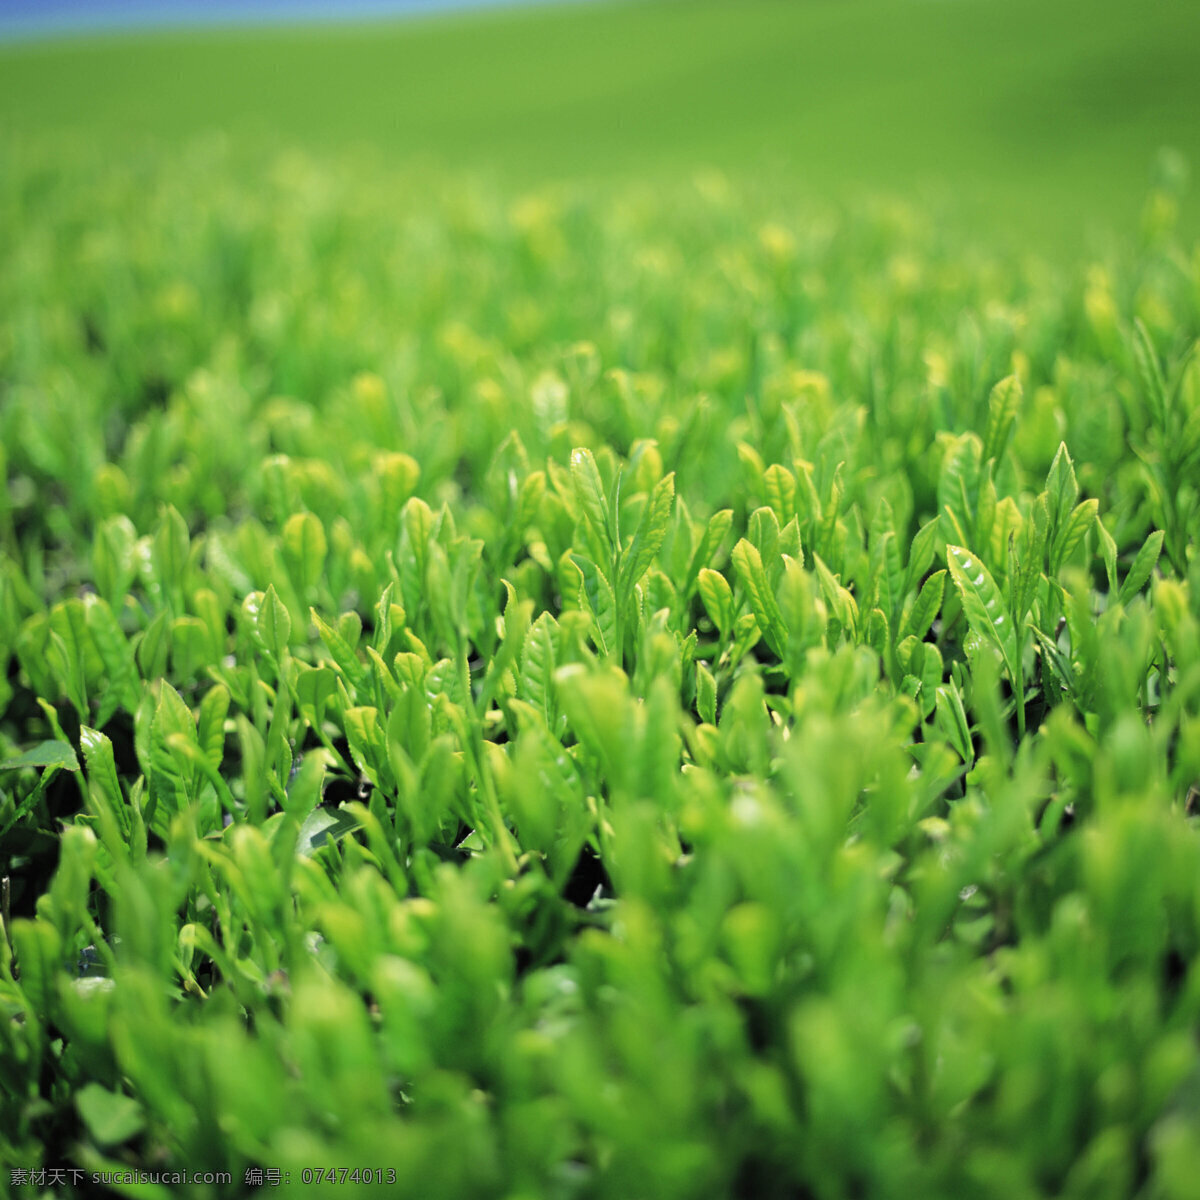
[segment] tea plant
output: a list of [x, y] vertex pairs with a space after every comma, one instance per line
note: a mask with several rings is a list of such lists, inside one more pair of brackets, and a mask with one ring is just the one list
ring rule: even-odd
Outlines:
[[417, 1196], [1193, 1196], [1200, 1167], [1200, 840], [1200, 577], [1196, 483], [1200, 454], [1200, 257], [1163, 227], [1076, 271], [988, 252], [895, 207], [799, 215], [708, 177], [665, 196], [561, 189], [516, 200], [477, 183], [354, 170], [289, 153], [252, 163], [204, 145], [151, 153], [133, 170], [20, 156], [0, 179], [0, 413], [6, 486], [0, 506], [0, 831], [5, 857], [0, 973], [0, 1161], [15, 1168], [226, 1170], [235, 1184], [178, 1191], [240, 1195], [247, 1168], [278, 1169], [311, 1194], [340, 1194], [314, 1167], [394, 1169], [390, 1193]]

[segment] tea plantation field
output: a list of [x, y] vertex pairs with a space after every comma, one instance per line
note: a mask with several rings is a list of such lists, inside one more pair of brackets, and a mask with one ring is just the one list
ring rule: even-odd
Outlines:
[[[1137, 151], [1098, 188], [1098, 151], [982, 176], [960, 130], [941, 199], [827, 155], [827, 199], [796, 166], [767, 168], [747, 135], [717, 128], [690, 149], [597, 143], [604, 169], [578, 168], [549, 132], [513, 129], [505, 167], [485, 116], [428, 126], [447, 147], [440, 161], [411, 126], [346, 142], [244, 106], [207, 124], [181, 88], [139, 128], [118, 116], [151, 86], [134, 70], [72, 111], [46, 85], [75, 55], [77, 99], [100, 62], [170, 61], [173, 38], [6, 47], [0, 57], [30, 81], [29, 103], [0, 81], [0, 917], [0, 1195], [374, 1195], [459, 1198], [961, 1197], [1189, 1200], [1200, 1195], [1200, 499], [1200, 249], [1190, 231], [1186, 153], [1155, 153], [1172, 128], [1161, 90], [1110, 135]], [[721, 7], [653, 3], [435, 23], [386, 34], [453, 50], [490, 27], [550, 38], [563, 22], [650, 22]], [[694, 65], [729, 48], [712, 30], [664, 52]], [[1104, 4], [1085, 44], [1129, 33]], [[263, 47], [307, 46], [301, 34], [239, 34]], [[1129, 44], [1170, 41], [1164, 15]], [[754, 18], [786, 25], [785, 6], [760, 5]]]

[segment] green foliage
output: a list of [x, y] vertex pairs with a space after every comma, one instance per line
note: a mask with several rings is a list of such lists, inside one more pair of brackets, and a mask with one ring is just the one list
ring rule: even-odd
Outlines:
[[1200, 330], [1195, 251], [1164, 233], [1072, 272], [974, 247], [908, 209], [880, 206], [809, 218], [708, 178], [658, 197], [619, 188], [526, 194], [285, 154], [258, 163], [211, 145], [150, 153], [137, 169], [16, 155], [0, 178], [0, 417], [6, 485], [0, 526], [0, 834], [4, 848], [0, 991], [0, 1162], [17, 1167], [112, 1164], [229, 1172], [234, 1196], [248, 1167], [368, 1166], [396, 1170], [395, 1193], [416, 1196], [1183, 1196], [1194, 1190], [1200, 996], [1200, 520], [1194, 471], [1200, 377], [1187, 352]]
[[[1126, 0], [1007, 0], [1003, 3], [920, 4], [909, 0], [856, 0], [855, 5], [767, 0], [640, 0], [634, 4], [503, 5], [464, 21], [457, 14], [402, 21], [270, 30], [206, 29], [200, 38], [185, 30], [0, 46], [0, 128], [20, 138], [60, 137], [115, 148], [136, 162], [147, 139], [179, 145], [216, 133], [330, 149], [362, 147], [373, 160], [470, 163], [513, 187], [617, 176], [659, 182], [713, 163], [749, 178], [778, 177], [842, 197], [899, 190], [954, 199], [954, 211], [977, 214], [1048, 251], [1081, 250], [1089, 232], [1129, 222], [1145, 198], [1152, 156], [1166, 146], [1143, 217], [1148, 237], [1196, 215], [1178, 203], [1181, 181], [1200, 158], [1200, 86], [1190, 50], [1200, 41], [1200, 8], [1186, 0], [1167, 0], [1132, 19]], [[201, 332], [187, 323], [185, 292], [164, 299], [155, 323], [128, 322], [154, 362], [170, 365]], [[255, 250], [241, 230], [201, 227], [215, 258], [207, 273], [243, 289]], [[585, 355], [545, 373], [537, 402], [546, 422], [557, 420], [564, 393], [595, 366]], [[776, 280], [786, 276], [787, 239], [772, 244]], [[336, 245], [346, 226], [322, 227], [323, 245]], [[100, 465], [82, 445], [74, 450], [83, 469]], [[126, 275], [118, 286], [132, 294], [138, 280]]]

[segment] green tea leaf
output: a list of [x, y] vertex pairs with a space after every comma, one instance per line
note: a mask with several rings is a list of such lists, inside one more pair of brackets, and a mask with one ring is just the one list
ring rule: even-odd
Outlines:
[[61, 937], [52, 922], [17, 918], [6, 931], [10, 939], [20, 974], [21, 989], [33, 1006], [33, 1016], [44, 1019], [55, 1011], [55, 975], [61, 971], [62, 953]]
[[1105, 566], [1110, 595], [1117, 595], [1119, 588], [1117, 566], [1118, 550], [1114, 539], [1102, 521], [1097, 519], [1094, 526], [1097, 532], [1101, 553]]
[[48, 768], [78, 771], [80, 767], [73, 747], [67, 743], [51, 740], [42, 742], [19, 754], [0, 761], [0, 770], [16, 770], [26, 768]]
[[581, 581], [580, 606], [593, 615], [593, 633], [598, 647], [604, 655], [619, 655], [621, 649], [617, 644], [617, 606], [613, 591], [605, 575], [593, 561], [581, 555], [571, 554], [571, 560], [579, 570]]
[[773, 510], [768, 507], [760, 507], [751, 514], [747, 524], [747, 540], [759, 553], [762, 563], [773, 567], [780, 561], [780, 538], [781, 526]]
[[1164, 539], [1164, 531], [1156, 530], [1150, 534], [1135, 558], [1121, 586], [1118, 597], [1119, 603], [1126, 605], [1141, 591], [1150, 577], [1160, 557]]
[[774, 464], [766, 469], [763, 478], [765, 500], [776, 516], [781, 527], [786, 524], [796, 515], [795, 500], [796, 485], [794, 476], [784, 467], [778, 464]]
[[267, 651], [276, 661], [281, 661], [285, 655], [291, 634], [291, 619], [286, 609], [271, 584], [265, 594], [257, 618], [258, 632]]
[[584, 447], [578, 447], [571, 451], [570, 464], [576, 499], [584, 518], [591, 528], [600, 545], [611, 548], [613, 544], [612, 532], [609, 527], [608, 507], [601, 478], [592, 452]]
[[888, 647], [890, 640], [890, 627], [886, 613], [880, 607], [873, 607], [868, 614], [864, 638], [866, 645], [870, 646], [881, 659], [886, 659]]
[[80, 732], [80, 742], [87, 770], [89, 796], [94, 810], [100, 814], [99, 835], [113, 857], [122, 858], [128, 854], [127, 843], [131, 833], [131, 822], [128, 808], [121, 790], [111, 740], [97, 730], [84, 726]]
[[374, 706], [357, 706], [346, 709], [343, 717], [346, 736], [355, 765], [372, 784], [380, 786], [379, 766], [386, 760], [386, 737], [379, 724], [378, 711]]
[[897, 658], [902, 669], [917, 685], [910, 693], [918, 703], [923, 717], [928, 717], [933, 711], [937, 702], [937, 691], [942, 683], [944, 671], [943, 659], [936, 645], [930, 642], [921, 641], [918, 637], [910, 635], [902, 640], [897, 648]]
[[674, 492], [674, 473], [663, 478], [654, 488], [643, 509], [631, 544], [620, 565], [618, 593], [623, 604], [628, 602], [634, 588], [654, 561], [664, 541], [669, 525]]
[[908, 615], [904, 625], [905, 633], [923, 639], [941, 609], [944, 595], [945, 570], [939, 570], [931, 575], [924, 583]]
[[1046, 492], [1052, 525], [1055, 530], [1061, 530], [1066, 524], [1078, 498], [1079, 490], [1072, 461], [1064, 443], [1060, 443], [1047, 477]]
[[89, 654], [91, 645], [83, 603], [77, 597], [54, 604], [49, 613], [51, 632], [46, 657], [63, 691], [73, 704], [82, 722], [88, 715], [87, 683]]
[[100, 698], [101, 707], [96, 719], [98, 726], [103, 726], [120, 706], [131, 712], [136, 708], [140, 693], [134, 653], [115, 615], [107, 602], [96, 596], [88, 596], [85, 601], [87, 627], [108, 676], [108, 688]]
[[1074, 673], [1069, 658], [1052, 639], [1035, 626], [1031, 626], [1031, 630], [1043, 658], [1054, 680], [1061, 690], [1069, 695], [1074, 695], [1075, 691]]
[[904, 600], [904, 572], [901, 566], [895, 533], [888, 529], [873, 550], [876, 593], [879, 607], [890, 622], [899, 610]]
[[983, 444], [982, 456], [984, 461], [999, 459], [1007, 447], [1014, 421], [1022, 400], [1023, 390], [1019, 376], [1012, 374], [999, 381], [993, 388], [989, 397], [988, 421]]
[[794, 677], [802, 671], [803, 655], [808, 648], [820, 642], [825, 630], [824, 608], [817, 603], [816, 586], [811, 575], [802, 568], [799, 562], [789, 556], [785, 556], [783, 573], [776, 592], [776, 597], [782, 619], [787, 631], [788, 667]]
[[406, 502], [402, 514], [403, 530], [398, 564], [405, 606], [412, 613], [420, 612], [428, 605], [423, 591], [426, 587], [430, 558], [430, 546], [436, 523], [434, 515], [428, 504], [421, 497], [413, 496]]
[[783, 658], [787, 635], [786, 628], [769, 579], [763, 565], [758, 548], [746, 539], [741, 539], [734, 548], [732, 558], [740, 580], [749, 595], [751, 606], [765, 641], [779, 658]]
[[198, 714], [197, 744], [214, 770], [220, 769], [224, 755], [225, 733], [224, 724], [230, 703], [229, 690], [222, 685], [216, 685], [208, 691], [201, 702]]
[[1050, 526], [1050, 514], [1047, 496], [1044, 491], [1037, 498], [1014, 551], [1014, 568], [1011, 574], [1010, 593], [1012, 600], [1012, 608], [1015, 618], [1022, 621], [1029, 611], [1037, 592], [1039, 581], [1043, 578], [1042, 571]]
[[320, 803], [322, 797], [325, 774], [331, 758], [325, 750], [312, 750], [298, 759], [296, 768], [286, 786], [286, 802], [283, 810], [298, 822], [305, 822]]
[[346, 639], [341, 630], [325, 620], [314, 609], [310, 609], [310, 615], [335, 664], [351, 687], [355, 686], [361, 681], [364, 670], [358, 659], [353, 645]]
[[838, 632], [845, 637], [854, 638], [857, 632], [859, 621], [859, 613], [857, 603], [848, 589], [840, 584], [820, 555], [814, 554], [813, 563], [829, 613], [836, 625], [836, 629], [831, 624], [829, 636], [831, 646], [836, 644]]
[[550, 613], [542, 613], [532, 624], [526, 638], [522, 656], [521, 696], [541, 712], [548, 726], [554, 728], [553, 678], [557, 666], [555, 646], [558, 624]]
[[982, 448], [979, 438], [972, 432], [956, 438], [947, 451], [938, 480], [938, 501], [942, 535], [948, 543], [963, 541], [972, 536], [975, 530], [975, 515], [980, 480]]
[[327, 844], [339, 841], [361, 827], [361, 822], [346, 810], [317, 807], [304, 821], [298, 833], [296, 851], [300, 856], [310, 856]]
[[394, 744], [402, 749], [414, 765], [420, 765], [428, 750], [432, 737], [433, 726], [431, 709], [427, 698], [423, 692], [412, 686], [404, 686], [389, 715], [387, 727], [387, 738], [389, 749]]
[[172, 603], [178, 608], [188, 560], [190, 541], [187, 523], [175, 507], [169, 504], [164, 507], [153, 535], [151, 560], [153, 567], [154, 578], [161, 590], [164, 602]]
[[165, 679], [159, 686], [159, 695], [149, 730], [151, 770], [151, 793], [154, 800], [166, 800], [173, 810], [185, 802], [192, 772], [181, 767], [172, 746], [171, 740], [174, 735], [180, 735], [190, 743], [196, 742], [196, 725], [192, 713], [177, 691]]
[[93, 539], [92, 568], [97, 588], [101, 596], [115, 607], [120, 608], [136, 573], [135, 552], [137, 533], [132, 521], [125, 514], [118, 514], [106, 519], [97, 526]]
[[698, 590], [708, 616], [722, 638], [726, 638], [731, 630], [733, 621], [733, 594], [728, 582], [719, 572], [703, 566], [699, 571]]
[[324, 723], [327, 705], [337, 691], [337, 677], [332, 669], [325, 667], [309, 667], [300, 663], [298, 667], [293, 686], [297, 705], [306, 720], [314, 727], [319, 729]]
[[692, 556], [689, 568], [689, 580], [696, 581], [702, 569], [713, 567], [717, 553], [727, 537], [732, 524], [733, 512], [729, 509], [721, 509], [712, 515], [707, 524], [703, 535]]
[[1006, 609], [1000, 592], [987, 569], [972, 552], [955, 545], [947, 545], [947, 559], [951, 576], [959, 593], [970, 626], [976, 634], [992, 642], [1000, 651], [1015, 687], [1019, 679], [1019, 660], [1020, 648], [1017, 635], [1011, 616]]
[[515, 588], [506, 580], [501, 580], [507, 596], [502, 623], [502, 640], [489, 662], [480, 694], [479, 704], [482, 711], [487, 711], [493, 699], [502, 689], [506, 693], [516, 682], [515, 677], [510, 681], [509, 677], [518, 662], [531, 626], [532, 601], [519, 599]]
[[1056, 532], [1050, 555], [1054, 570], [1059, 570], [1070, 558], [1074, 551], [1097, 520], [1099, 501], [1094, 498], [1082, 502], [1073, 509], [1066, 521]]
[[908, 564], [906, 570], [904, 588], [905, 595], [911, 591], [933, 562], [936, 551], [936, 542], [941, 526], [939, 518], [935, 517], [923, 525], [914, 537], [909, 550]]
[[284, 525], [282, 534], [285, 556], [296, 587], [302, 592], [309, 592], [321, 579], [327, 552], [327, 542], [323, 524], [317, 516], [310, 512], [301, 512], [291, 515]]
[[969, 724], [960, 692], [955, 684], [950, 683], [937, 688], [935, 692], [935, 724], [966, 765], [970, 766], [975, 759]]

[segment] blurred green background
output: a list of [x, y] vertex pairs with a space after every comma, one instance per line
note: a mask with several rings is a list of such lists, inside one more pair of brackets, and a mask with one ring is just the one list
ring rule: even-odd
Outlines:
[[0, 46], [0, 130], [6, 143], [79, 135], [119, 153], [145, 139], [180, 139], [214, 129], [316, 149], [366, 147], [396, 159], [485, 173], [518, 187], [566, 179], [650, 178], [708, 166], [804, 195], [837, 199], [870, 192], [952, 204], [966, 216], [1046, 248], [1075, 243], [1091, 226], [1134, 227], [1159, 148], [1173, 146], [1193, 166], [1200, 161], [1200, 5], [1193, 0], [1086, 0], [740, 0], [653, 0], [523, 8], [340, 26], [180, 31], [81, 37]]

